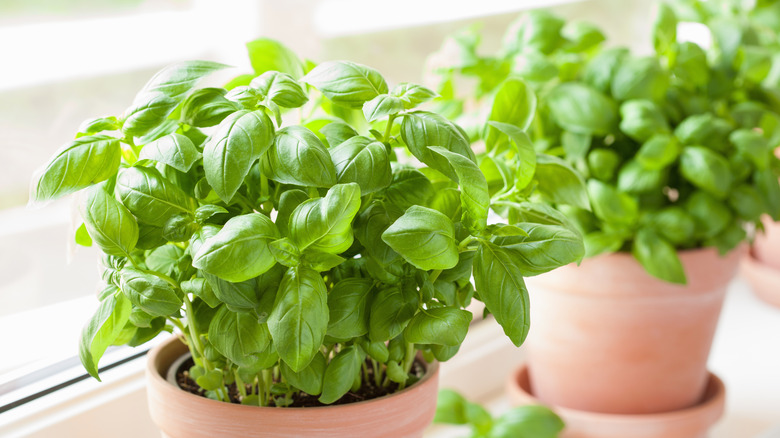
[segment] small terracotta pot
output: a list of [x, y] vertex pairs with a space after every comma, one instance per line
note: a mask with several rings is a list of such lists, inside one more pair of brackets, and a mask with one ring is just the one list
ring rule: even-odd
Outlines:
[[755, 295], [765, 302], [776, 307], [780, 308], [780, 269], [775, 268], [760, 261], [755, 257], [755, 252], [751, 250], [742, 262], [741, 272], [750, 285]]
[[[664, 413], [636, 415], [595, 413], [553, 406], [552, 409], [562, 418], [566, 426], [560, 438], [706, 438], [708, 429], [723, 415], [725, 400], [725, 388], [719, 377], [709, 373], [703, 396], [692, 407]], [[515, 406], [541, 403], [532, 394], [529, 382], [528, 368], [524, 365], [511, 374], [507, 382], [507, 393], [511, 404]]]
[[762, 219], [764, 227], [764, 232], [757, 235], [753, 245], [752, 252], [756, 260], [761, 263], [776, 270], [780, 271], [780, 223], [774, 221], [766, 215]]
[[150, 350], [146, 372], [149, 408], [153, 420], [161, 430], [163, 438], [225, 438], [234, 437], [249, 438], [256, 437], [271, 438], [304, 437], [310, 438], [331, 437], [422, 437], [423, 431], [431, 422], [435, 413], [438, 385], [438, 363], [429, 364], [425, 375], [420, 381], [404, 390], [387, 396], [361, 402], [342, 405], [308, 408], [285, 408], [246, 406], [215, 401], [186, 392], [170, 384], [165, 377], [171, 364], [179, 357], [187, 352], [187, 348], [175, 337]]
[[740, 248], [721, 258], [715, 249], [682, 251], [680, 255], [688, 280], [687, 286], [671, 284], [650, 276], [630, 254], [620, 253], [599, 256], [526, 280], [531, 296], [531, 327], [528, 340], [529, 372], [534, 394], [545, 403], [583, 411], [620, 414], [641, 414], [673, 411], [692, 406], [700, 400], [708, 381], [706, 363], [727, 287], [736, 272], [744, 247]]

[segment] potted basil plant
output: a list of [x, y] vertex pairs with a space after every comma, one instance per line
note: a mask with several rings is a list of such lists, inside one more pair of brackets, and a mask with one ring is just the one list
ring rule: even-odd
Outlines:
[[[653, 30], [654, 56], [640, 57], [623, 48], [603, 48], [604, 34], [592, 24], [565, 21], [543, 10], [524, 15], [508, 29], [502, 51], [489, 57], [478, 53], [479, 34], [469, 31], [455, 36], [434, 59], [440, 92], [449, 99], [441, 104], [450, 117], [471, 120], [463, 108], [480, 108], [480, 103], [499, 98], [508, 87], [532, 89], [539, 101], [516, 116], [526, 120], [531, 146], [527, 154], [542, 152], [572, 165], [586, 181], [589, 207], [555, 201], [585, 236], [586, 261], [529, 280], [535, 323], [529, 342], [528, 374], [535, 395], [544, 402], [574, 410], [615, 414], [647, 414], [690, 409], [702, 401], [707, 388], [719, 388], [705, 366], [726, 289], [735, 272], [750, 231], [764, 212], [780, 218], [780, 189], [777, 178], [778, 160], [772, 153], [779, 134], [776, 89], [762, 81], [766, 65], [754, 62], [751, 47], [737, 48], [717, 39], [710, 50], [676, 39], [677, 19], [671, 8], [662, 4]], [[518, 154], [490, 141], [496, 126], [488, 126], [485, 155], [514, 169]], [[709, 417], [697, 427], [710, 425], [722, 410], [722, 394], [704, 410]], [[465, 77], [474, 79], [477, 86], [466, 93], [459, 86]], [[515, 180], [525, 177], [517, 171]]]
[[[104, 254], [103, 289], [98, 310], [83, 330], [79, 355], [88, 372], [97, 379], [99, 359], [110, 344], [140, 345], [168, 329], [178, 335], [149, 353], [149, 409], [165, 437], [243, 436], [419, 436], [435, 414], [437, 363], [453, 357], [466, 335], [473, 314], [464, 309], [474, 298], [481, 300], [515, 345], [522, 344], [529, 330], [529, 305], [522, 272], [509, 254], [522, 254], [543, 264], [535, 267], [543, 272], [579, 259], [583, 251], [579, 234], [564, 228], [531, 223], [487, 224], [490, 192], [463, 130], [445, 117], [417, 108], [437, 95], [426, 87], [404, 82], [391, 89], [378, 71], [349, 61], [306, 63], [278, 42], [262, 39], [247, 44], [254, 73], [237, 77], [225, 87], [195, 88], [200, 78], [227, 66], [207, 61], [184, 62], [164, 68], [145, 85], [124, 115], [86, 121], [75, 138], [56, 153], [33, 183], [33, 200], [43, 202], [76, 192], [83, 193], [82, 224], [75, 236], [78, 243], [96, 245]], [[546, 226], [548, 243], [573, 236], [575, 250], [555, 260], [545, 259], [528, 234]], [[396, 154], [413, 156], [417, 165], [399, 163]]]

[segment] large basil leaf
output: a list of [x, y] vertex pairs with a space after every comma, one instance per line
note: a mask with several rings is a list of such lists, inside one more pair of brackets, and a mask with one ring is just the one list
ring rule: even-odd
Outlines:
[[498, 236], [494, 238], [493, 243], [501, 248], [504, 253], [511, 257], [514, 265], [523, 276], [532, 276], [547, 272], [558, 267], [581, 260], [585, 252], [585, 248], [581, 236], [575, 232], [562, 226], [556, 225], [529, 223], [518, 223], [513, 225], [525, 231], [526, 235]]
[[297, 108], [303, 105], [308, 101], [308, 97], [305, 91], [298, 81], [288, 74], [275, 71], [268, 71], [251, 81], [250, 86], [255, 89], [263, 96], [278, 105], [285, 108]]
[[618, 188], [625, 192], [634, 194], [660, 192], [666, 184], [666, 178], [667, 172], [660, 170], [652, 170], [645, 168], [637, 159], [632, 159], [623, 165], [618, 174]]
[[182, 172], [188, 172], [200, 155], [193, 143], [189, 138], [181, 134], [173, 133], [156, 140], [144, 146], [139, 156], [139, 159], [150, 159], [155, 161], [172, 167]]
[[393, 223], [395, 218], [391, 217], [384, 205], [378, 202], [373, 203], [356, 217], [354, 227], [355, 236], [370, 257], [374, 259], [382, 265], [387, 265], [398, 259], [399, 255], [388, 246], [381, 238], [382, 233]]
[[577, 133], [592, 134], [606, 134], [613, 131], [618, 119], [615, 102], [597, 90], [581, 83], [571, 82], [558, 85], [548, 94], [546, 101], [552, 116], [558, 125], [566, 130]]
[[438, 114], [422, 111], [416, 111], [404, 115], [401, 127], [401, 136], [411, 153], [422, 162], [446, 175], [452, 179], [457, 181], [457, 176], [444, 157], [430, 151], [429, 146], [438, 146], [466, 157], [472, 161], [477, 162], [467, 136], [460, 130], [458, 126]]
[[611, 84], [611, 91], [614, 98], [618, 100], [645, 99], [662, 102], [666, 94], [669, 82], [668, 74], [661, 67], [657, 59], [653, 57], [644, 57], [640, 58], [625, 58], [617, 70]]
[[335, 166], [338, 183], [348, 183], [353, 182], [359, 185], [361, 194], [364, 195], [378, 191], [387, 187], [392, 181], [393, 177], [388, 154], [386, 147], [381, 143], [362, 136], [354, 136], [342, 142], [329, 150], [333, 162]]
[[362, 107], [364, 103], [370, 101], [379, 95], [388, 93], [388, 86], [381, 74], [375, 70], [363, 65], [347, 61], [331, 61], [320, 64], [310, 71], [302, 80], [318, 89], [324, 95], [334, 102], [348, 107], [358, 109]]
[[609, 92], [613, 78], [616, 72], [623, 62], [623, 59], [627, 57], [629, 53], [628, 49], [620, 47], [603, 50], [592, 58], [584, 70], [583, 77], [585, 82], [600, 92]]
[[323, 383], [327, 362], [322, 353], [317, 353], [307, 367], [299, 372], [295, 372], [284, 362], [279, 362], [281, 373], [285, 380], [294, 387], [310, 395], [319, 395], [322, 391]]
[[334, 402], [343, 396], [348, 392], [359, 375], [364, 358], [364, 355], [356, 345], [352, 345], [342, 349], [329, 363], [324, 375], [322, 393], [318, 400], [324, 404], [329, 404]]
[[269, 242], [278, 239], [280, 235], [271, 219], [259, 212], [232, 217], [217, 234], [207, 239], [193, 256], [192, 265], [197, 268], [231, 282], [241, 282], [255, 277], [265, 272], [275, 264], [275, 260], [268, 246]]
[[721, 200], [704, 191], [696, 191], [686, 201], [685, 208], [692, 216], [696, 225], [696, 235], [699, 237], [713, 237], [723, 231], [733, 219], [733, 215], [729, 207]]
[[298, 206], [309, 199], [308, 195], [303, 191], [298, 189], [291, 189], [282, 193], [277, 211], [276, 221], [275, 222], [282, 236], [289, 236], [289, 218]]
[[369, 329], [369, 298], [373, 285], [373, 280], [361, 278], [345, 278], [334, 285], [328, 296], [329, 320], [327, 334], [332, 337], [339, 339], [351, 339], [367, 334]]
[[332, 187], [324, 198], [319, 198], [308, 200], [297, 207], [290, 217], [289, 224], [290, 237], [300, 250], [304, 251], [308, 248], [312, 250], [335, 254], [345, 251], [351, 246], [353, 241], [352, 222], [360, 207], [360, 189], [356, 183], [339, 184]]
[[642, 143], [654, 135], [670, 133], [670, 129], [665, 116], [659, 107], [651, 101], [647, 100], [630, 100], [622, 103], [620, 110], [621, 119], [620, 124], [620, 130], [633, 139]]
[[514, 185], [517, 190], [521, 190], [527, 187], [533, 179], [536, 169], [537, 158], [535, 149], [531, 140], [527, 134], [516, 126], [498, 122], [487, 122], [492, 126], [505, 134], [509, 137], [511, 145], [515, 148], [517, 155], [517, 160]]
[[383, 288], [372, 301], [369, 322], [369, 339], [373, 342], [383, 342], [392, 339], [401, 334], [408, 323], [413, 317], [418, 307], [419, 296], [416, 290], [395, 285]]
[[218, 124], [229, 115], [242, 108], [226, 98], [226, 90], [222, 88], [214, 88], [210, 87], [196, 90], [187, 97], [182, 104], [180, 118], [183, 123], [195, 127], [210, 127]]
[[223, 305], [212, 319], [208, 329], [208, 335], [209, 343], [219, 352], [232, 362], [240, 366], [250, 367], [257, 361], [257, 357], [254, 353], [262, 352], [269, 348], [271, 343], [271, 337], [266, 324], [259, 324], [256, 316], [249, 312], [233, 312]]
[[145, 272], [132, 268], [125, 267], [120, 272], [120, 287], [125, 296], [129, 299], [131, 303], [150, 315], [155, 316], [168, 316], [178, 312], [182, 305], [182, 301], [170, 284], [155, 274]]
[[458, 261], [458, 251], [453, 224], [444, 214], [432, 209], [416, 205], [411, 207], [382, 234], [382, 238], [387, 244], [407, 261], [416, 267], [423, 270], [440, 269], [448, 269], [454, 267]]
[[281, 129], [277, 133], [272, 146], [267, 151], [261, 163], [263, 174], [275, 181], [286, 184], [327, 188], [333, 186], [337, 181], [335, 167], [327, 150], [317, 136], [310, 130], [301, 126], [295, 125]]
[[287, 270], [281, 282], [274, 307], [268, 319], [268, 327], [272, 336], [274, 344], [281, 359], [295, 372], [299, 372], [307, 366], [318, 352], [326, 333], [328, 324], [327, 291], [325, 283], [319, 273], [310, 269], [301, 266]]
[[128, 321], [132, 307], [130, 302], [123, 294], [111, 294], [100, 303], [95, 313], [83, 328], [79, 345], [79, 359], [89, 374], [99, 381], [98, 370], [98, 363], [108, 346], [112, 345], [120, 334]]
[[339, 145], [350, 138], [358, 135], [357, 131], [348, 124], [341, 122], [331, 122], [319, 129], [319, 133], [325, 137], [327, 143], [331, 148]]
[[653, 136], [643, 143], [636, 155], [636, 160], [645, 168], [649, 170], [659, 170], [673, 163], [679, 155], [681, 149], [678, 141], [673, 137], [661, 134]]
[[133, 136], [140, 136], [148, 133], [165, 120], [182, 101], [190, 90], [201, 78], [217, 70], [226, 68], [226, 65], [207, 61], [186, 61], [166, 67], [153, 76], [136, 96], [130, 108], [124, 112], [122, 130], [125, 134]]
[[730, 169], [730, 165], [727, 159], [721, 155], [703, 146], [691, 146], [683, 148], [680, 158], [680, 171], [685, 178], [696, 186], [710, 193], [719, 198], [724, 198], [728, 193], [732, 184], [732, 175]]
[[426, 310], [422, 310], [414, 316], [404, 330], [404, 338], [406, 342], [421, 344], [432, 344], [450, 346], [459, 346], [464, 340], [473, 316], [470, 312], [462, 309], [450, 307], [438, 307]]
[[561, 31], [565, 23], [562, 19], [547, 11], [543, 10], [532, 10], [522, 16], [514, 23], [510, 27], [507, 31], [504, 38], [506, 48], [508, 53], [513, 54], [520, 51], [527, 52], [540, 52], [544, 54], [549, 54], [555, 50], [563, 41]]
[[666, 240], [649, 229], [640, 229], [634, 239], [632, 248], [632, 252], [636, 258], [650, 274], [659, 278], [673, 283], [686, 284], [686, 278], [682, 264], [673, 245]]
[[263, 110], [251, 111], [243, 110], [232, 114], [221, 122], [215, 132], [204, 146], [203, 155], [203, 164], [207, 181], [221, 199], [226, 203], [230, 201], [248, 174], [254, 162], [264, 154], [272, 144], [274, 137], [274, 129], [273, 124]]
[[528, 334], [530, 318], [529, 313], [529, 296], [521, 272], [507, 251], [489, 242], [481, 242], [477, 249], [476, 255], [474, 259], [473, 273], [476, 288], [480, 298], [513, 343], [519, 347], [524, 341]]
[[629, 195], [618, 190], [614, 187], [592, 178], [587, 185], [593, 211], [598, 218], [608, 223], [623, 224], [630, 225], [637, 221], [639, 214], [639, 205], [636, 199]]
[[235, 311], [256, 309], [260, 306], [261, 301], [256, 290], [258, 280], [252, 279], [236, 283], [221, 279], [214, 275], [203, 272], [202, 274], [210, 286], [216, 298], [221, 302], [225, 303], [230, 309]]
[[[509, 78], [502, 83], [494, 98], [488, 121], [510, 124], [524, 131], [527, 130], [534, 117], [536, 109], [536, 95], [528, 87], [523, 80], [516, 78]], [[487, 137], [485, 141], [488, 150], [492, 149], [498, 139], [499, 133], [493, 128], [489, 128]]]
[[105, 135], [82, 136], [59, 149], [33, 184], [32, 197], [35, 201], [47, 201], [72, 193], [96, 183], [106, 180], [116, 173], [121, 159], [121, 148], [118, 139]]
[[381, 94], [364, 104], [362, 109], [365, 117], [368, 122], [373, 122], [387, 116], [399, 113], [404, 109], [404, 102], [398, 97], [385, 94]]
[[106, 254], [123, 257], [128, 257], [135, 247], [139, 236], [137, 222], [130, 212], [118, 201], [106, 191], [105, 183], [100, 185], [92, 187], [89, 191], [82, 215], [87, 230], [94, 243]]
[[116, 184], [116, 189], [123, 204], [138, 218], [139, 222], [160, 227], [169, 219], [176, 214], [191, 214], [195, 208], [195, 201], [184, 193], [180, 188], [163, 177], [156, 169], [137, 166], [123, 169], [119, 173]]
[[277, 71], [289, 74], [294, 78], [298, 79], [302, 77], [304, 73], [304, 64], [293, 51], [280, 43], [274, 40], [266, 38], [261, 38], [246, 43], [251, 65], [256, 75], [259, 75], [268, 71]]
[[537, 161], [535, 169], [535, 177], [538, 183], [537, 188], [541, 194], [553, 202], [582, 208], [588, 210], [590, 207], [584, 181], [581, 175], [575, 171], [565, 162], [559, 158], [543, 154], [537, 155]]
[[675, 128], [674, 133], [681, 143], [688, 145], [702, 145], [718, 151], [723, 151], [728, 148], [727, 141], [730, 133], [733, 128], [729, 121], [716, 117], [708, 113], [703, 114], [695, 114], [685, 119]]
[[655, 212], [648, 214], [646, 221], [655, 232], [675, 245], [681, 245], [689, 241], [694, 236], [695, 224], [691, 215], [684, 209], [678, 206], [670, 206]]
[[488, 209], [490, 201], [490, 196], [488, 192], [488, 185], [484, 175], [474, 162], [465, 157], [438, 146], [430, 146], [430, 150], [445, 157], [450, 163], [453, 170], [458, 177], [456, 181], [461, 186], [462, 222], [467, 229], [474, 234], [485, 229], [487, 223]]

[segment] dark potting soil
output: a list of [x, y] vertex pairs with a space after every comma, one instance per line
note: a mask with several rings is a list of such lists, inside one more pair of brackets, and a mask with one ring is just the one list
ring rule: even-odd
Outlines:
[[[360, 389], [356, 392], [351, 391], [335, 402], [329, 405], [336, 405], [345, 404], [378, 398], [395, 392], [399, 385], [392, 381], [388, 387], [376, 386], [374, 380], [372, 367], [368, 363], [368, 381], [363, 379]], [[199, 387], [189, 375], [189, 369], [195, 364], [191, 357], [181, 365], [177, 371], [176, 378], [178, 384], [181, 389], [194, 394], [205, 397], [205, 391]], [[318, 400], [318, 396], [314, 396], [301, 392], [294, 392], [292, 403], [288, 407], [308, 407], [327, 406]], [[240, 404], [242, 399], [235, 382], [227, 386], [231, 403]], [[412, 374], [420, 379], [425, 371], [423, 365], [416, 361], [413, 365]], [[273, 399], [268, 406], [275, 406]], [[251, 387], [247, 386], [246, 391], [250, 391]]]

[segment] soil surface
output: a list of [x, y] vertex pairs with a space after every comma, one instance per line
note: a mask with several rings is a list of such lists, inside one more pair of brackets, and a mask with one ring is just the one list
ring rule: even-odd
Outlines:
[[[376, 386], [373, 377], [372, 365], [368, 364], [368, 382], [364, 378], [358, 392], [349, 392], [340, 399], [330, 405], [345, 404], [378, 398], [395, 392], [399, 385], [392, 381], [388, 387]], [[194, 361], [190, 358], [179, 367], [176, 376], [177, 383], [181, 389], [197, 395], [205, 397], [205, 391], [201, 389], [189, 375], [189, 369], [194, 365]], [[328, 406], [318, 401], [318, 396], [314, 396], [301, 392], [294, 392], [292, 404], [288, 407], [307, 407]], [[235, 383], [231, 383], [228, 387], [231, 403], [241, 404], [241, 395]], [[424, 374], [425, 368], [420, 362], [415, 362], [411, 373], [419, 378]], [[269, 406], [276, 407], [272, 399]], [[248, 385], [246, 390], [248, 394], [251, 389]]]

